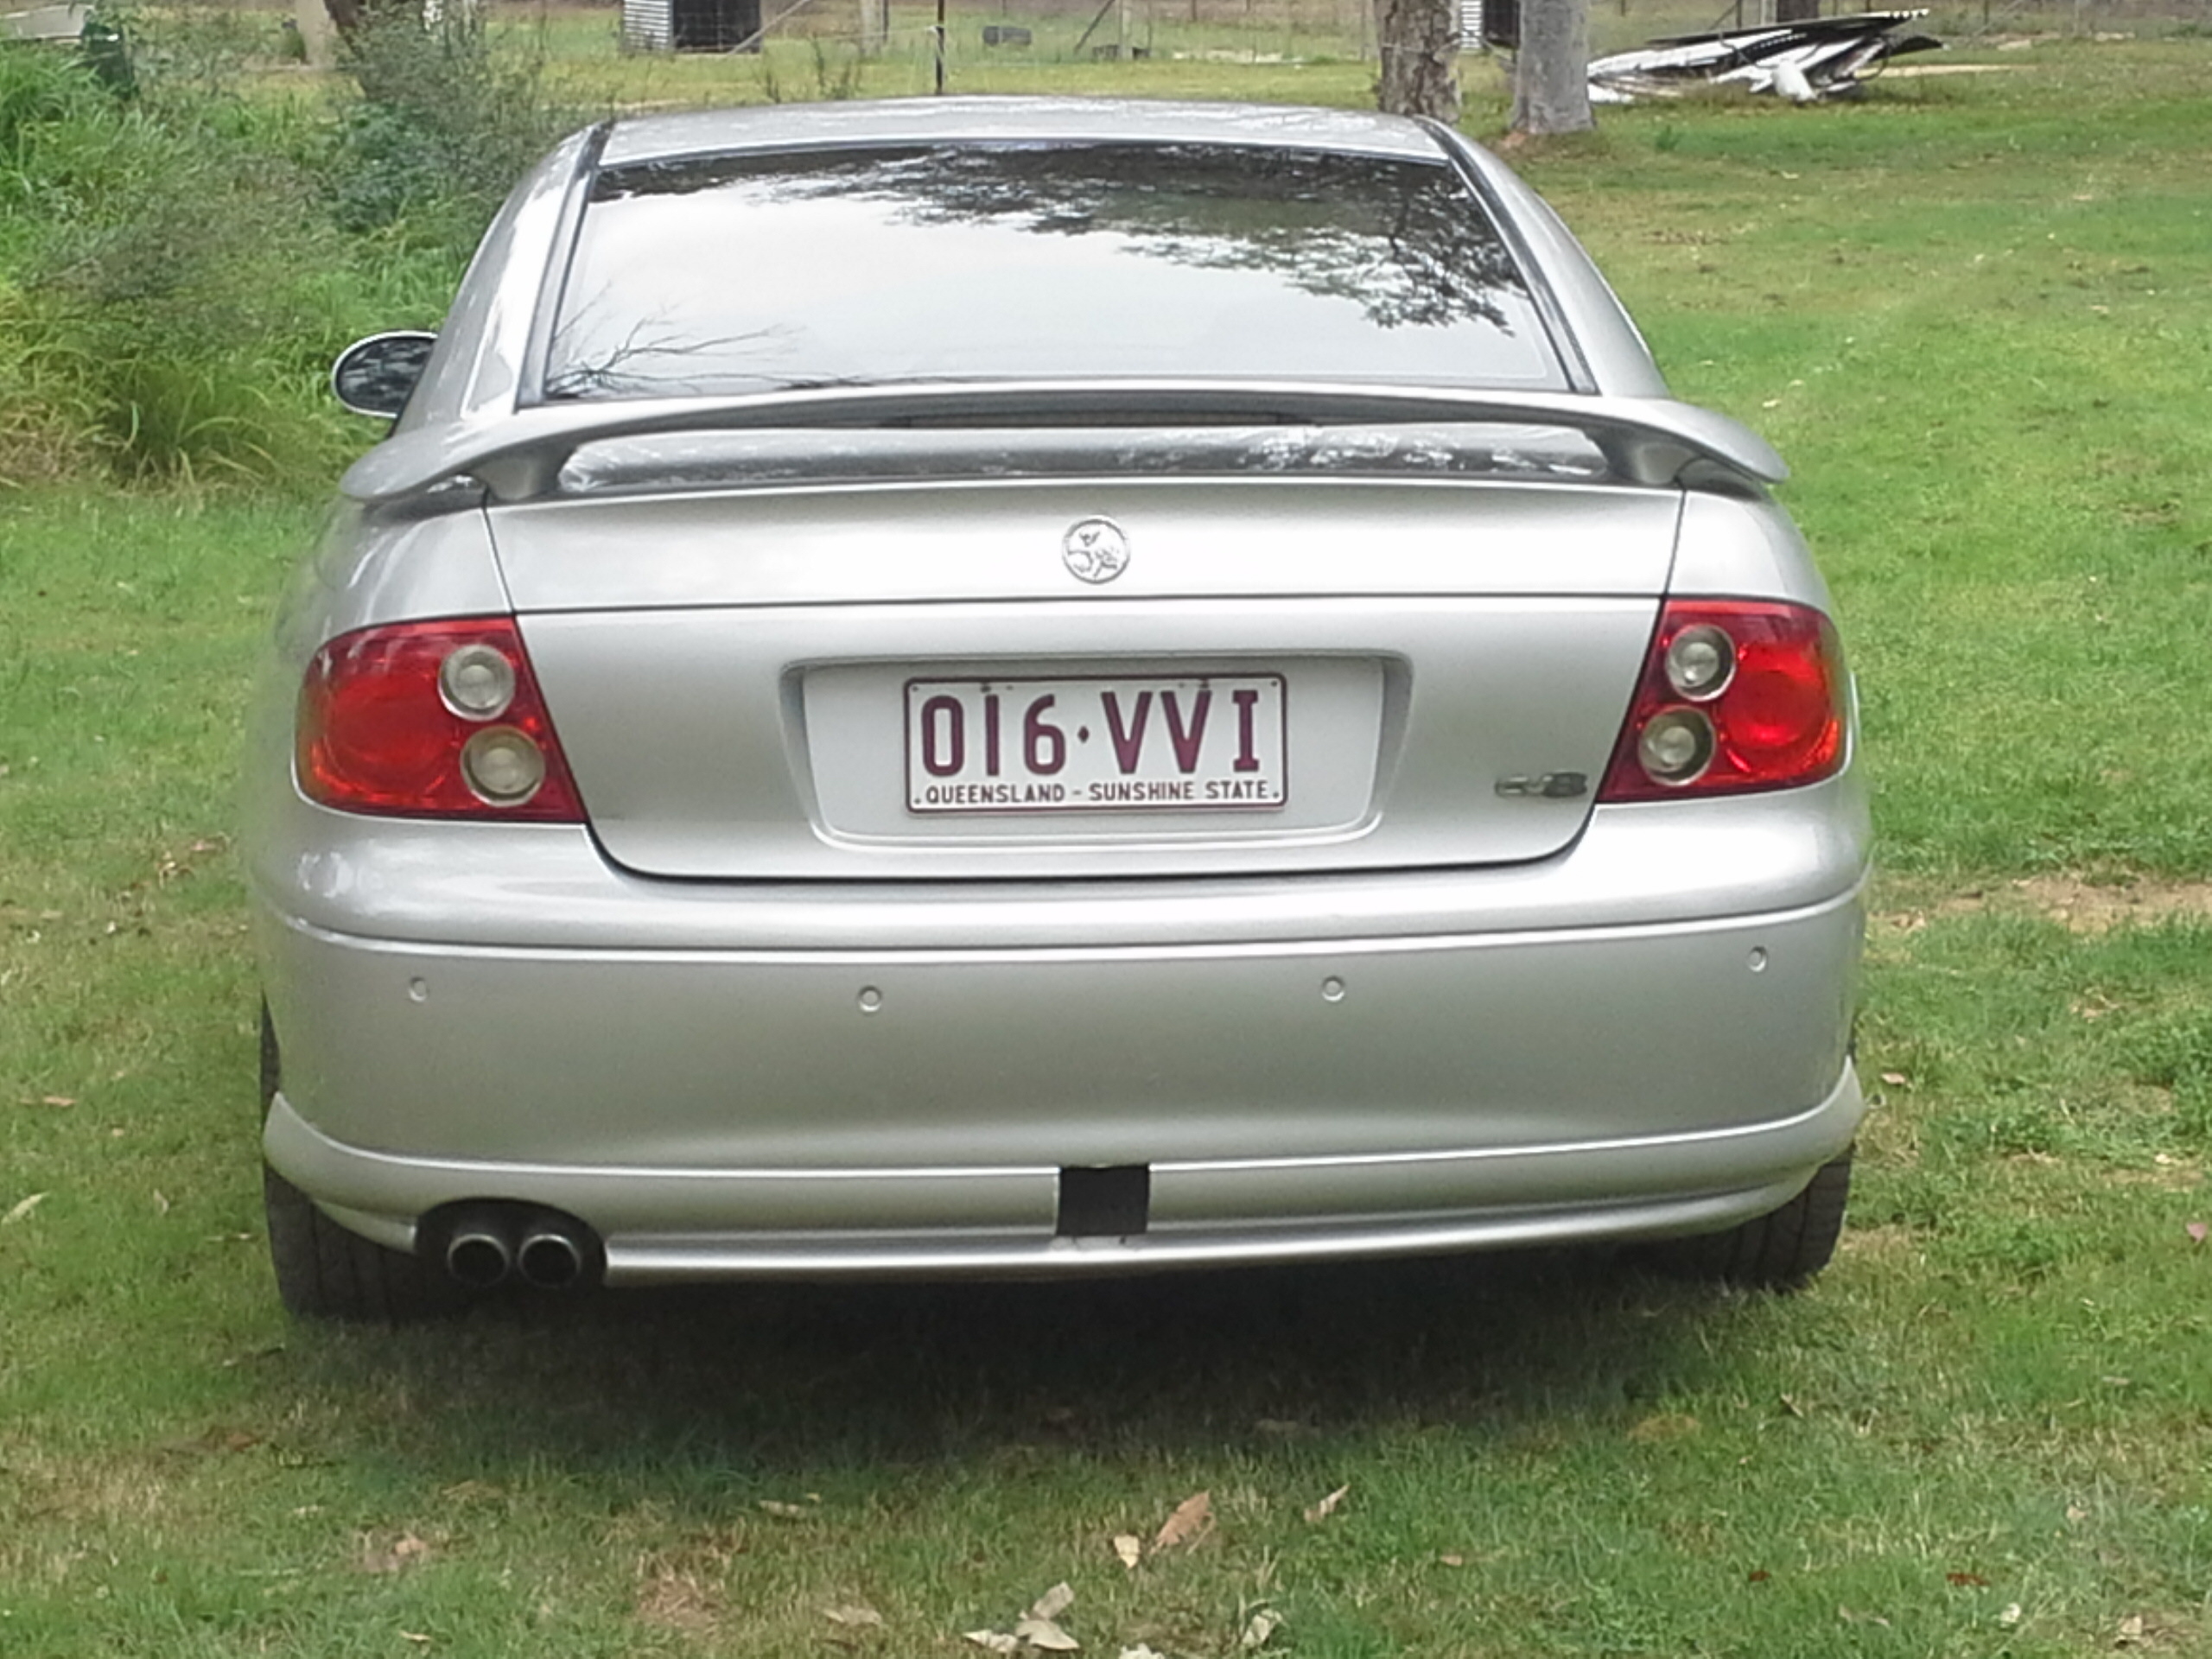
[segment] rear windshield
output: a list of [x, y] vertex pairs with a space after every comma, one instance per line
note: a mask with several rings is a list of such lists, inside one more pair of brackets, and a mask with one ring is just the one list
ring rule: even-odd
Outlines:
[[702, 157], [605, 169], [595, 179], [551, 332], [543, 395], [553, 399], [676, 397], [950, 379], [1122, 377], [1307, 378], [1562, 389], [1566, 382], [1526, 287], [1492, 222], [1448, 164], [1270, 148], [1173, 144], [972, 145]]

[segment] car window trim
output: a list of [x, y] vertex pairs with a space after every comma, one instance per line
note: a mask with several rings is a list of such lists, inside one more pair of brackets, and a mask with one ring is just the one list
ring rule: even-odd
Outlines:
[[588, 135], [565, 190], [560, 219], [553, 238], [551, 252], [539, 289], [524, 354], [515, 403], [517, 410], [536, 407], [543, 403], [543, 385], [555, 321], [560, 312], [581, 238], [582, 220], [590, 194], [600, 175], [600, 159], [614, 124], [611, 119], [599, 123]]
[[1596, 395], [1600, 387], [1580, 342], [1541, 261], [1536, 258], [1515, 216], [1474, 162], [1463, 136], [1440, 123], [1423, 117], [1418, 124], [1432, 134], [1450, 165], [1489, 218], [1503, 243], [1529, 294], [1571, 392]]

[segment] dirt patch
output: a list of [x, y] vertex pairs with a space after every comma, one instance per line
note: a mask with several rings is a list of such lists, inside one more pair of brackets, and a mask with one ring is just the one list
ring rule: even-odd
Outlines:
[[2204, 1171], [2195, 1163], [2159, 1154], [2151, 1168], [2124, 1168], [2109, 1171], [2104, 1178], [2107, 1185], [2127, 1187], [2152, 1187], [2166, 1191], [2192, 1191], [2204, 1185]]
[[1935, 899], [1924, 905], [1885, 913], [1877, 918], [1877, 927], [1896, 933], [1915, 932], [1936, 918], [1981, 913], [2033, 913], [2056, 921], [2078, 934], [2102, 934], [2116, 929], [2152, 925], [2177, 918], [2212, 918], [2212, 881], [2135, 878], [2117, 881], [2093, 881], [2078, 876], [2055, 874], [2023, 878]]
[[1847, 1256], [1878, 1262], [1894, 1262], [1917, 1255], [1923, 1242], [1910, 1227], [1895, 1224], [1879, 1224], [1872, 1225], [1847, 1227], [1839, 1242], [1839, 1251]]
[[653, 1628], [706, 1638], [721, 1627], [728, 1606], [722, 1586], [733, 1559], [747, 1551], [743, 1534], [730, 1529], [713, 1529], [696, 1533], [669, 1548], [645, 1553], [639, 1558], [635, 1612], [640, 1622]]
[[702, 1582], [695, 1573], [664, 1564], [648, 1564], [642, 1575], [636, 1599], [636, 1613], [640, 1622], [655, 1628], [699, 1637], [712, 1635], [719, 1627], [725, 1604], [720, 1590]]

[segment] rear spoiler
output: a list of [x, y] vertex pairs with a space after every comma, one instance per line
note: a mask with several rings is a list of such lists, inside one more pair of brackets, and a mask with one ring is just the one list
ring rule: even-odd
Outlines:
[[1470, 389], [1372, 387], [1339, 384], [1152, 381], [968, 383], [947, 385], [812, 389], [735, 397], [546, 403], [506, 414], [401, 432], [361, 457], [343, 477], [343, 492], [365, 504], [391, 503], [473, 478], [505, 502], [527, 499], [551, 493], [569, 455], [588, 442], [676, 433], [756, 429], [1101, 427], [1217, 421], [1288, 425], [1446, 422], [1554, 425], [1585, 433], [1620, 476], [1645, 486], [1683, 482], [1686, 472], [1718, 470], [1751, 482], [1781, 482], [1789, 469], [1764, 440], [1732, 418], [1675, 400]]

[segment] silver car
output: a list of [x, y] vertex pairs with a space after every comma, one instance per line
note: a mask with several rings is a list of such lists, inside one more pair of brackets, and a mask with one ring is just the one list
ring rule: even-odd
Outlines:
[[344, 479], [342, 511], [283, 608], [250, 757], [250, 873], [266, 996], [264, 1091], [270, 1234], [282, 1296], [299, 1313], [398, 1318], [492, 1289], [772, 1277], [1069, 1274], [1611, 1240], [1747, 1283], [1801, 1281], [1834, 1249], [1862, 1102], [1849, 1052], [1870, 843], [1848, 682], [1820, 577], [1766, 487], [1784, 468], [1751, 431], [1671, 397], [1631, 321], [1559, 219], [1498, 162], [1446, 128], [1351, 112], [1170, 104], [949, 99], [626, 118], [569, 139], [519, 186], [490, 230], [438, 336], [378, 336], [340, 359], [340, 395], [396, 423]]

